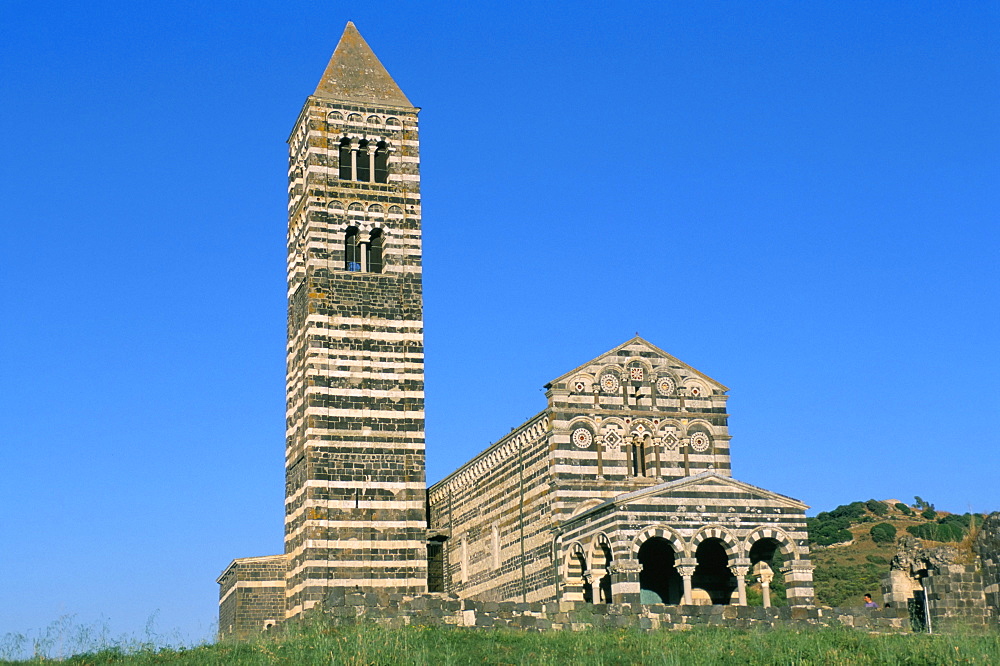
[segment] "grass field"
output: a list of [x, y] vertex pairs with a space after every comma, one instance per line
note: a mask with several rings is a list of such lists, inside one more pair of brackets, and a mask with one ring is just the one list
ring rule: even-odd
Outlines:
[[[112, 648], [68, 658], [62, 663], [77, 666], [99, 666], [108, 664], [212, 666], [216, 665], [409, 664], [672, 664], [684, 665], [715, 664], [1000, 664], [1000, 634], [924, 635], [874, 635], [855, 630], [775, 631], [743, 631], [707, 627], [689, 631], [644, 633], [629, 631], [554, 632], [546, 633], [423, 628], [385, 629], [370, 625], [350, 628], [304, 628], [284, 637], [268, 637], [244, 643], [221, 643], [184, 649], [157, 649], [150, 647]], [[2, 665], [50, 663], [46, 658], [27, 661], [5, 661]]]

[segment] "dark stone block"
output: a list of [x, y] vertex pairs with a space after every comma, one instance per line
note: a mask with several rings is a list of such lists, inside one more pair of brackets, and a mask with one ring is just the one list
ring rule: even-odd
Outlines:
[[328, 607], [344, 605], [345, 601], [345, 588], [339, 587], [332, 588], [328, 588], [324, 603]]

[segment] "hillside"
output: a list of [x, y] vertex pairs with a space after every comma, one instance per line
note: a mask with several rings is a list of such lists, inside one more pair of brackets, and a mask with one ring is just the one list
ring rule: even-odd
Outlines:
[[817, 604], [832, 606], [860, 605], [863, 594], [870, 593], [881, 606], [880, 579], [889, 571], [889, 564], [896, 552], [896, 543], [899, 537], [908, 534], [918, 537], [928, 546], [947, 544], [955, 546], [968, 542], [968, 536], [985, 517], [981, 514], [954, 514], [936, 511], [932, 505], [917, 497], [913, 506], [893, 500], [858, 502], [840, 506], [829, 512], [823, 512], [809, 519], [811, 559], [815, 566], [814, 576]]

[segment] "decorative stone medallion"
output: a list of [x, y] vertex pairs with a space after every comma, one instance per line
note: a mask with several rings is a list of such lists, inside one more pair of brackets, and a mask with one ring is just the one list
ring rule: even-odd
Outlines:
[[577, 381], [574, 383], [574, 387], [575, 391], [579, 392], [583, 392], [585, 388], [585, 383], [581, 381]]
[[692, 386], [689, 391], [690, 395], [694, 397], [698, 397], [701, 395], [701, 391], [700, 387], [696, 386]]
[[678, 439], [675, 434], [669, 433], [663, 437], [663, 441], [665, 446], [668, 450], [673, 450], [677, 448], [678, 444]]
[[660, 376], [656, 382], [656, 387], [659, 393], [663, 395], [671, 395], [675, 390], [676, 386], [674, 381], [671, 377], [665, 376]]
[[607, 393], [614, 393], [618, 391], [620, 387], [620, 383], [618, 377], [614, 374], [610, 373], [606, 373], [600, 377], [600, 384], [603, 391]]
[[574, 430], [572, 434], [572, 442], [577, 448], [584, 449], [589, 448], [593, 440], [592, 432], [586, 428], [581, 427]]
[[694, 451], [699, 452], [705, 452], [709, 447], [710, 441], [707, 435], [701, 432], [696, 432], [691, 437], [691, 446]]
[[630, 379], [633, 381], [642, 381], [644, 376], [644, 372], [642, 367], [637, 366], [629, 368]]
[[621, 442], [621, 438], [616, 430], [611, 430], [607, 432], [604, 438], [605, 443], [609, 449], [617, 449]]

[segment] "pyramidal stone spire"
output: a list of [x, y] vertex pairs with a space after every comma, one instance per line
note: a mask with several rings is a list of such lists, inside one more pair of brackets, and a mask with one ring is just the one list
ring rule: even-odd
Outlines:
[[352, 22], [348, 22], [343, 34], [314, 93], [315, 97], [371, 104], [377, 104], [413, 108], [413, 106], [389, 74]]

